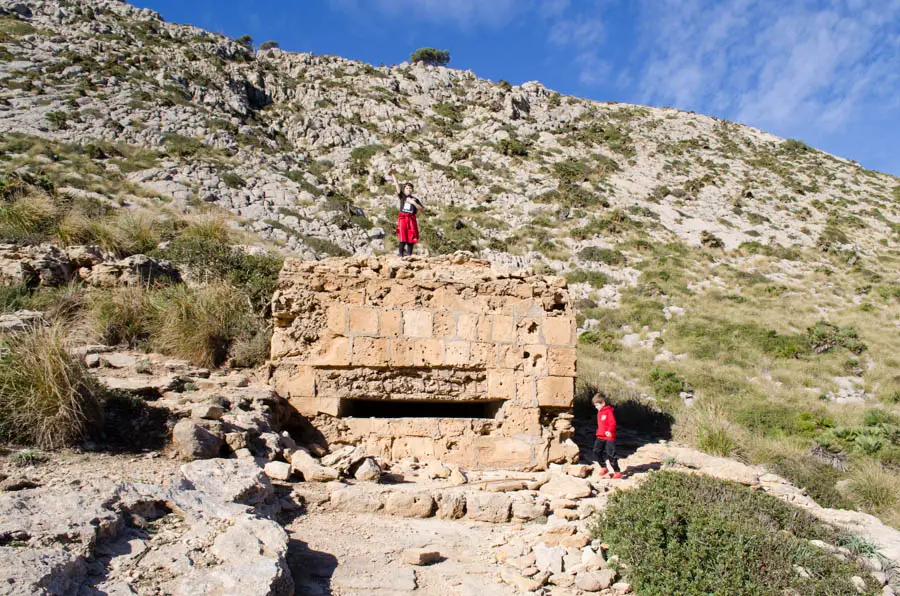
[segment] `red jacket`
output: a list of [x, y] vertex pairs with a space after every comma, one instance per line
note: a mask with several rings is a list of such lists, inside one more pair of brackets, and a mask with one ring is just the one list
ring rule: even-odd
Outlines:
[[[597, 418], [597, 428], [596, 437], [600, 439], [609, 440], [615, 440], [616, 436], [616, 422], [612, 406], [608, 404], [598, 411]], [[610, 434], [607, 436], [607, 431]]]

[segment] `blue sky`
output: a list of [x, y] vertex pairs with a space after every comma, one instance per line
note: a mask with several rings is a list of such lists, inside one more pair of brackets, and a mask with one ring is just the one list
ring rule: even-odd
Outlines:
[[158, 10], [167, 21], [188, 23], [233, 37], [249, 33], [258, 43], [276, 39], [284, 50], [333, 54], [377, 64], [399, 64], [417, 47], [430, 46], [451, 50], [453, 68], [470, 69], [482, 77], [519, 84], [534, 79], [559, 92], [593, 99], [677, 107], [752, 125], [781, 136], [801, 139], [815, 147], [857, 161], [866, 167], [900, 175], [900, 0], [275, 0], [133, 0], [134, 4]]

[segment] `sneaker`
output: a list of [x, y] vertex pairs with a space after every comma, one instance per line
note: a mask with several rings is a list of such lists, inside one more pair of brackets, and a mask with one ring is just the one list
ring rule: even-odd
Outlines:
[[620, 479], [623, 477], [622, 474], [623, 473], [617, 472], [612, 475], [612, 479]]
[[601, 477], [605, 476], [609, 473], [608, 469], [604, 467], [599, 470], [599, 476]]

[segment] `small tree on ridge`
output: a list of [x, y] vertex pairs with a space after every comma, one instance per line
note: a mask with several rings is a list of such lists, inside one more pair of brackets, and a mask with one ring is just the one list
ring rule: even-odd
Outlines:
[[429, 65], [440, 66], [446, 66], [450, 61], [450, 54], [448, 50], [440, 50], [433, 48], [422, 48], [418, 49], [410, 55], [410, 63], [422, 62]]

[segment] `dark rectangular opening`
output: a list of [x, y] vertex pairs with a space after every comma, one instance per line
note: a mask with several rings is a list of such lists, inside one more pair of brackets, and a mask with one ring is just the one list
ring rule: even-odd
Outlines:
[[340, 409], [340, 417], [373, 418], [467, 418], [494, 419], [499, 409], [503, 405], [503, 400], [481, 401], [404, 401], [382, 400], [348, 399], [342, 401]]

